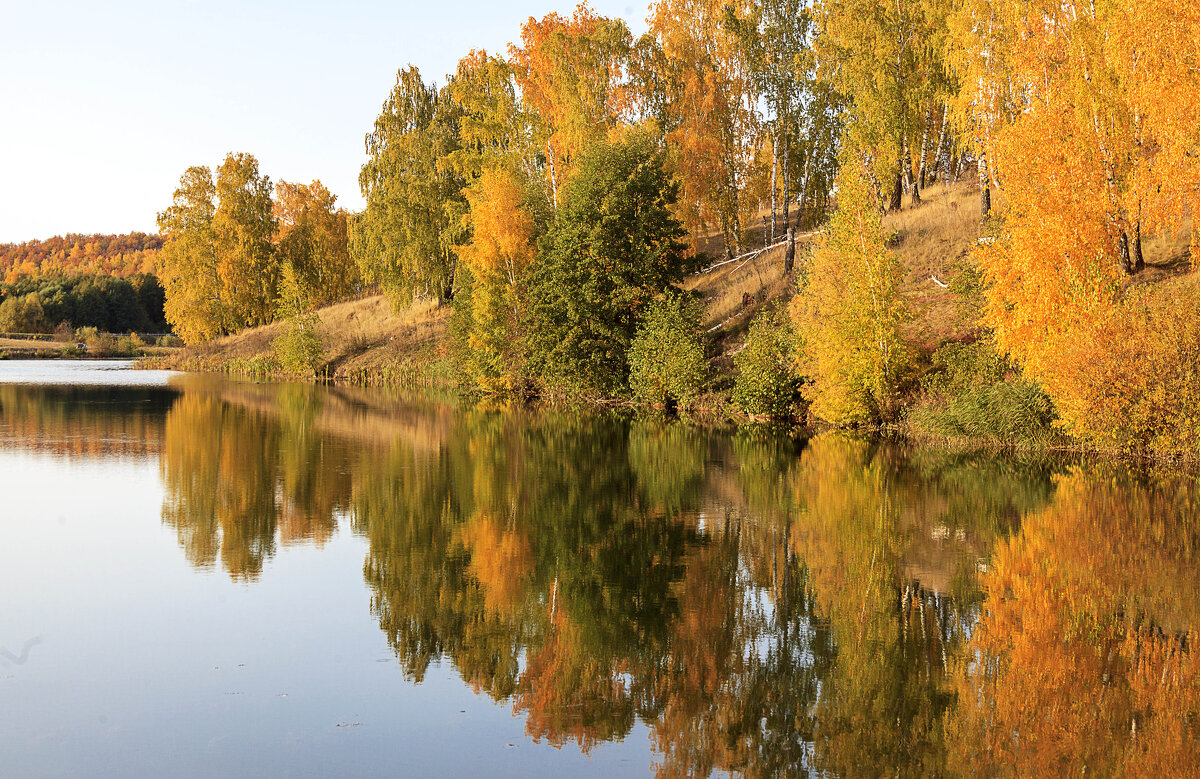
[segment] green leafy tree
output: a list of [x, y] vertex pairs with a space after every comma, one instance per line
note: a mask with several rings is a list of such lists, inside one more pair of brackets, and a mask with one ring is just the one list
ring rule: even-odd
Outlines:
[[681, 278], [684, 258], [683, 229], [673, 214], [678, 189], [664, 170], [660, 154], [649, 139], [634, 134], [621, 143], [596, 145], [580, 159], [579, 171], [563, 189], [563, 200], [531, 275], [529, 289], [531, 324], [528, 343], [531, 366], [546, 384], [588, 393], [615, 394], [626, 385], [627, 351], [638, 322], [651, 299]]
[[540, 173], [535, 135], [536, 114], [523, 108], [512, 67], [504, 59], [481, 50], [473, 50], [459, 61], [456, 71], [441, 94], [453, 104], [458, 130], [458, 144], [438, 162], [441, 168], [450, 170], [467, 180], [473, 180], [482, 174], [485, 165], [499, 161], [519, 167], [531, 177]]
[[395, 86], [366, 140], [367, 161], [360, 172], [359, 183], [367, 208], [352, 222], [351, 251], [367, 281], [379, 284], [395, 306], [404, 306], [416, 296], [430, 296], [442, 300], [452, 299], [455, 269], [454, 247], [461, 241], [461, 217], [464, 210], [461, 179], [445, 161], [458, 147], [456, 114], [452, 100], [440, 94], [435, 84], [425, 84], [415, 66], [399, 71]]

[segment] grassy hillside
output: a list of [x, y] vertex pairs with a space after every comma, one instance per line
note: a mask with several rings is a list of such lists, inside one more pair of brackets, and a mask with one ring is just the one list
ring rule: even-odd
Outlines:
[[[438, 384], [450, 381], [446, 372], [445, 345], [450, 308], [421, 303], [403, 312], [394, 312], [382, 294], [365, 298], [336, 304], [318, 310], [320, 323], [317, 329], [324, 349], [328, 375], [336, 381], [387, 384]], [[155, 365], [181, 370], [247, 373], [257, 375], [271, 375], [278, 370], [273, 364], [273, 340], [283, 331], [284, 323], [278, 322], [266, 326], [248, 329], [240, 333], [187, 348], [177, 355], [159, 362]]]
[[[936, 183], [926, 190], [921, 206], [885, 216], [884, 228], [895, 233], [890, 245], [899, 255], [907, 271], [902, 291], [916, 317], [910, 326], [910, 340], [928, 351], [943, 342], [963, 338], [974, 325], [973, 319], [961, 310], [960, 299], [950, 287], [968, 265], [968, 254], [980, 237], [978, 191], [968, 185], [955, 185], [948, 190]], [[732, 356], [739, 350], [749, 323], [759, 311], [771, 306], [786, 306], [795, 292], [795, 278], [784, 274], [784, 249], [778, 246], [742, 262], [724, 264], [707, 273], [696, 274], [685, 280], [683, 287], [703, 294], [706, 306], [705, 328], [713, 342], [713, 368], [718, 374], [732, 372]], [[802, 234], [797, 247], [796, 268], [802, 268], [807, 250], [820, 231]], [[761, 244], [761, 235], [753, 236]]]

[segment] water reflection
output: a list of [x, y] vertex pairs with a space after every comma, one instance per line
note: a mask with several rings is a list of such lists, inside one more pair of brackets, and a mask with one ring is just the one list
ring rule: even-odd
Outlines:
[[955, 674], [959, 706], [949, 723], [954, 767], [1006, 775], [1014, 764], [1031, 774], [1062, 775], [1089, 773], [1136, 776], [1183, 776], [1193, 774], [1200, 763], [1200, 656], [1194, 651], [1200, 606], [1200, 533], [1196, 482], [1191, 479], [1141, 479], [1119, 469], [1075, 470], [1061, 478], [1053, 504], [1026, 517], [1022, 533], [998, 544], [984, 583], [987, 597], [979, 624]]
[[24, 386], [0, 381], [0, 449], [19, 450], [63, 457], [135, 459], [157, 456], [161, 450], [164, 420], [176, 397], [175, 391], [161, 387], [124, 388], [97, 386]]
[[0, 387], [0, 421], [15, 431], [35, 408], [39, 435], [71, 438], [71, 428], [139, 425], [148, 451], [161, 451], [164, 516], [191, 562], [252, 582], [281, 543], [321, 543], [346, 526], [368, 543], [362, 574], [371, 594], [371, 610], [407, 677], [419, 683], [433, 662], [451, 662], [466, 684], [519, 712], [532, 739], [584, 748], [626, 737], [639, 721], [649, 729], [660, 775], [704, 775], [719, 770], [755, 775], [1127, 774], [1176, 775], [1200, 761], [1200, 678], [1193, 631], [1200, 622], [1197, 482], [1186, 477], [1140, 474], [1081, 462], [917, 451], [827, 434], [804, 443], [764, 433], [715, 434], [657, 421], [462, 410], [430, 400], [366, 392], [190, 380], [176, 385], [165, 421], [117, 404], [90, 422], [86, 403]]

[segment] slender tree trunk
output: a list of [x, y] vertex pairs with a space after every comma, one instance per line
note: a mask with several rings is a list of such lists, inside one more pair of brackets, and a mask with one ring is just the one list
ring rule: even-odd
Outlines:
[[918, 171], [917, 180], [917, 184], [920, 189], [924, 189], [926, 185], [926, 172], [928, 152], [928, 143], [932, 118], [932, 108], [927, 108], [925, 114], [925, 120], [921, 143]]
[[783, 134], [782, 157], [781, 163], [782, 167], [782, 214], [784, 226], [786, 230], [790, 225], [789, 204], [790, 206], [790, 182], [789, 159], [789, 137], [786, 132]]
[[987, 165], [986, 152], [981, 145], [978, 158], [978, 171], [980, 190], [981, 220], [986, 220], [990, 216], [991, 204], [990, 184]]
[[875, 197], [877, 207], [881, 213], [885, 212], [883, 197], [882, 186], [875, 174], [870, 156], [865, 151], [862, 152], [864, 169], [871, 185], [872, 191]]
[[1133, 275], [1134, 271], [1133, 263], [1131, 257], [1130, 244], [1127, 232], [1122, 229], [1119, 240], [1120, 260], [1121, 267], [1126, 275]]
[[795, 229], [789, 225], [787, 228], [787, 243], [785, 248], [784, 263], [785, 274], [790, 273], [794, 267], [795, 249]]
[[1134, 222], [1134, 242], [1133, 251], [1134, 273], [1139, 272], [1144, 269], [1145, 265], [1142, 246], [1142, 242], [1140, 226], [1140, 219]]
[[547, 147], [547, 157], [552, 189], [552, 197], [554, 209], [557, 210], [558, 203], [557, 196], [557, 185], [553, 150], [549, 140], [547, 140], [546, 149]]
[[911, 202], [911, 207], [917, 207], [921, 202], [919, 180], [913, 177], [911, 152], [906, 141], [905, 144], [905, 159], [904, 170], [906, 179], [910, 182]]
[[900, 211], [902, 206], [903, 184], [904, 182], [902, 169], [898, 169], [896, 173], [895, 183], [888, 206], [888, 211]]
[[770, 233], [770, 226], [768, 222], [768, 218], [764, 215], [762, 218], [763, 224], [763, 244], [764, 248], [770, 247], [772, 237]]
[[[778, 141], [779, 131], [777, 127], [772, 137], [772, 162], [770, 208], [770, 242], [773, 242], [774, 238], [777, 233], [777, 182], [779, 162], [779, 145]], [[764, 238], [767, 238], [766, 233], [764, 230]]]
[[[803, 230], [808, 200], [807, 196], [811, 170], [812, 147], [810, 147], [808, 156], [806, 155], [804, 164], [801, 174], [801, 180], [797, 189], [797, 229]], [[878, 183], [873, 181], [876, 187], [876, 193], [878, 197]]]
[[945, 103], [943, 103], [942, 117], [936, 144], [934, 151], [934, 157], [933, 164], [936, 171], [944, 176], [944, 172], [941, 168], [942, 164], [943, 146], [946, 136], [946, 130], [947, 108]]

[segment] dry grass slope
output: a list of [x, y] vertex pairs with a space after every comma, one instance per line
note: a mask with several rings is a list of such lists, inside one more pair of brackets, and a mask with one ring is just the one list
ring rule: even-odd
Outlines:
[[[397, 313], [381, 294], [324, 307], [317, 311], [320, 321], [318, 331], [324, 351], [328, 376], [336, 380], [358, 383], [404, 383], [407, 376], [428, 384], [432, 370], [443, 359], [449, 309], [430, 303], [420, 303]], [[165, 367], [187, 370], [228, 370], [235, 366], [273, 357], [273, 340], [281, 333], [284, 323], [276, 322], [187, 348], [166, 362]]]

